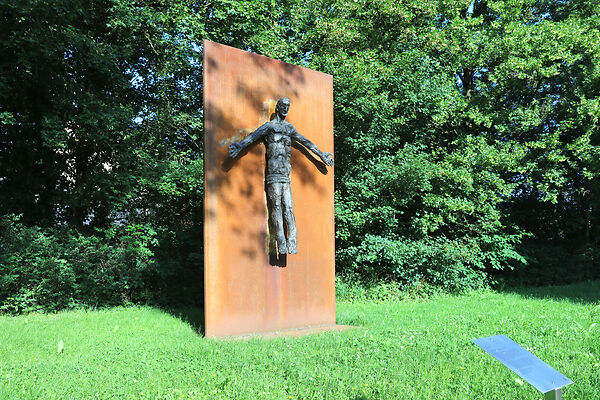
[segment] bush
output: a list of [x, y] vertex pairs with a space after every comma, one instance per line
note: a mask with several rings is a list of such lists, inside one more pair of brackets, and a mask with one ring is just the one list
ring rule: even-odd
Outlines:
[[512, 286], [527, 285], [559, 285], [588, 280], [600, 279], [600, 251], [596, 249], [586, 249], [578, 251], [571, 250], [562, 243], [542, 242], [531, 241], [522, 246], [519, 251], [524, 257], [527, 263], [526, 267], [498, 273], [498, 278]]
[[412, 240], [408, 239], [391, 240], [383, 237], [367, 235], [361, 245], [341, 250], [338, 258], [346, 265], [345, 272], [352, 274], [363, 282], [395, 281], [408, 291], [424, 285], [436, 287], [448, 292], [462, 292], [488, 286], [488, 280], [483, 260], [487, 255], [482, 253], [481, 248], [474, 243], [463, 243], [441, 239]]
[[115, 226], [104, 232], [102, 236], [84, 236], [66, 227], [52, 228], [29, 227], [22, 224], [16, 216], [10, 215], [0, 218], [0, 310], [15, 313], [35, 311], [52, 311], [79, 306], [99, 306], [151, 301], [156, 295], [153, 286], [159, 275], [152, 248], [157, 245], [156, 232], [150, 227], [139, 225]]
[[342, 273], [357, 276], [364, 282], [396, 281], [407, 287], [430, 285], [449, 292], [460, 292], [489, 286], [491, 272], [524, 264], [524, 259], [516, 250], [516, 246], [527, 233], [506, 224], [502, 217], [501, 207], [514, 186], [498, 176], [498, 169], [511, 167], [507, 149], [490, 147], [481, 138], [471, 138], [456, 144], [461, 146], [460, 150], [447, 153], [440, 151], [436, 155], [428, 153], [423, 147], [406, 145], [394, 155], [381, 156], [370, 168], [358, 171], [347, 179], [344, 196], [339, 195], [336, 203], [337, 265]]
[[381, 281], [363, 282], [357, 276], [347, 275], [336, 277], [336, 300], [350, 303], [361, 302], [383, 302], [426, 299], [439, 296], [444, 292], [440, 288], [424, 282], [420, 282], [414, 286], [407, 286], [395, 281]]

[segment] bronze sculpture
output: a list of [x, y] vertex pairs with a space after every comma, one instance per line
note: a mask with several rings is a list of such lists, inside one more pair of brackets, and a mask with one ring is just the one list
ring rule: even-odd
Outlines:
[[[272, 235], [274, 234], [278, 254], [297, 254], [297, 232], [293, 210], [293, 203], [290, 184], [291, 163], [290, 165], [291, 147], [293, 142], [299, 143], [314, 153], [328, 166], [334, 166], [333, 155], [328, 152], [323, 152], [314, 144], [299, 133], [294, 126], [285, 120], [289, 110], [290, 102], [289, 98], [282, 98], [277, 101], [274, 119], [264, 124], [246, 137], [243, 141], [230, 144], [229, 152], [230, 158], [236, 158], [241, 151], [261, 139], [266, 147], [266, 158], [265, 183], [267, 195], [269, 216], [269, 227]], [[284, 219], [287, 226], [288, 236], [286, 239], [284, 228]]]

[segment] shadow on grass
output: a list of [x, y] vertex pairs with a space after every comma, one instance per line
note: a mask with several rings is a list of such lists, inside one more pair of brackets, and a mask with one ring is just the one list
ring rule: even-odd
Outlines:
[[526, 298], [534, 298], [558, 300], [567, 300], [578, 303], [587, 304], [594, 304], [600, 302], [600, 281], [588, 281], [565, 285], [541, 286], [504, 287], [499, 292], [516, 294]]
[[205, 326], [204, 311], [203, 307], [199, 306], [187, 306], [185, 307], [165, 307], [161, 308], [161, 310], [189, 324], [194, 331], [200, 335], [204, 336], [205, 332]]

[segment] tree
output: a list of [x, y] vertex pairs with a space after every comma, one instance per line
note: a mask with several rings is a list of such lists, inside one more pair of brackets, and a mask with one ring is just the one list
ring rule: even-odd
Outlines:
[[[591, 0], [418, 1], [366, 0], [230, 0], [133, 2], [122, 0], [29, 0], [10, 2], [0, 0], [0, 201], [4, 216], [0, 245], [5, 252], [0, 265], [8, 279], [0, 281], [0, 304], [17, 291], [31, 301], [28, 293], [44, 293], [18, 261], [40, 262], [61, 279], [63, 291], [82, 303], [85, 285], [106, 285], [96, 294], [117, 302], [200, 298], [202, 262], [202, 39], [209, 39], [333, 74], [335, 103], [337, 266], [341, 274], [365, 281], [396, 280], [410, 287], [427, 284], [457, 291], [485, 285], [499, 276], [496, 271], [527, 266], [548, 282], [564, 264], [569, 276], [580, 278], [598, 276], [600, 224], [600, 132], [600, 4]], [[102, 270], [110, 263], [98, 254], [112, 254], [125, 269]], [[111, 283], [85, 280], [83, 276], [103, 276], [112, 276]]]
[[[475, 271], [491, 271], [536, 262], [535, 257], [522, 258], [528, 251], [519, 245], [527, 235], [542, 241], [551, 239], [568, 250], [569, 242], [590, 243], [596, 219], [597, 191], [597, 113], [598, 7], [595, 2], [521, 1], [472, 1], [401, 2], [364, 0], [360, 1], [312, 1], [299, 4], [300, 14], [311, 14], [302, 31], [310, 65], [335, 75], [336, 119], [338, 264], [370, 279], [397, 278], [411, 265]], [[445, 243], [450, 248], [463, 245], [468, 262], [440, 247], [435, 243]], [[413, 278], [432, 282], [432, 271], [409, 272]], [[467, 280], [458, 273], [454, 286], [477, 284], [482, 279]], [[432, 254], [443, 254], [451, 258], [442, 262]], [[413, 260], [409, 249], [422, 249]]]

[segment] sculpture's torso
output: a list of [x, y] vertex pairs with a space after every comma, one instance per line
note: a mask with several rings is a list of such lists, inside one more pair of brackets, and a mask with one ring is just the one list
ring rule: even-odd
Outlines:
[[265, 180], [267, 184], [276, 182], [285, 183], [290, 183], [290, 174], [291, 170], [290, 159], [291, 153], [292, 135], [295, 129], [289, 122], [274, 120], [267, 123], [267, 132], [264, 138], [264, 142], [266, 149], [266, 175]]

